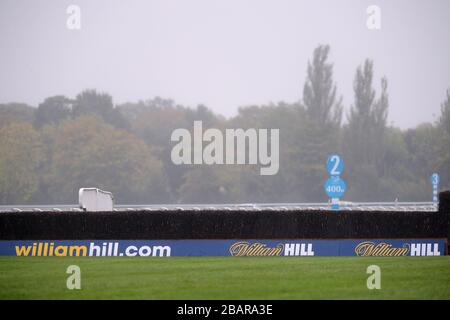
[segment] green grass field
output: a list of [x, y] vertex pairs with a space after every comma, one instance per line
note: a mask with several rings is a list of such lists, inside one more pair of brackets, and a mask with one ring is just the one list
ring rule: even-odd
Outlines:
[[[253, 257], [229, 257], [113, 258], [74, 258], [0, 257], [0, 299], [450, 299], [450, 256], [444, 257], [390, 257], [374, 258], [348, 257]], [[81, 268], [81, 290], [68, 290], [65, 282], [69, 276], [66, 272], [67, 267], [74, 264]], [[381, 290], [367, 290], [366, 281], [369, 276], [366, 272], [367, 267], [374, 264], [381, 268]]]

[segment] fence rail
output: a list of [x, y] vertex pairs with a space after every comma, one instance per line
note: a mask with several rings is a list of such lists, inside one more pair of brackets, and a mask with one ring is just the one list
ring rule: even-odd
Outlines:
[[[113, 211], [168, 211], [175, 210], [182, 211], [189, 210], [200, 211], [204, 210], [213, 211], [233, 211], [237, 210], [244, 211], [263, 211], [261, 210], [276, 211], [307, 210], [331, 210], [331, 203], [245, 203], [243, 204], [160, 204], [138, 205], [114, 205]], [[438, 206], [432, 202], [342, 202], [340, 206], [341, 210], [356, 211], [430, 211], [428, 212], [438, 211]], [[25, 205], [19, 206], [9, 205], [0, 205], [0, 212], [51, 212], [84, 211], [78, 205], [74, 204], [68, 205]]]

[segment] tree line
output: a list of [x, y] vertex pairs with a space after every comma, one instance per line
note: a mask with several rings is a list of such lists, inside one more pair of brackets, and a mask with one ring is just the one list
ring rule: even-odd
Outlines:
[[[384, 76], [378, 84], [374, 82], [374, 62], [368, 58], [357, 68], [353, 82], [354, 100], [347, 113], [343, 111], [342, 98], [333, 79], [333, 65], [328, 59], [330, 47], [322, 44], [314, 50], [312, 58], [308, 63], [302, 99], [294, 103], [283, 102], [239, 107], [236, 117], [226, 118], [201, 105], [192, 108], [178, 104], [172, 100], [158, 97], [148, 100], [115, 105], [111, 95], [91, 89], [85, 90], [72, 99], [61, 95], [47, 98], [36, 107], [20, 103], [0, 104], [0, 204], [45, 204], [76, 203], [78, 189], [82, 187], [96, 187], [113, 192], [116, 203], [231, 203], [254, 202], [321, 202], [327, 199], [322, 187], [327, 175], [324, 164], [329, 154], [336, 153], [342, 155], [345, 163], [343, 177], [347, 182], [348, 188], [344, 200], [354, 201], [429, 201], [431, 197], [430, 175], [435, 171], [441, 175], [441, 188], [450, 188], [450, 88], [442, 101], [440, 118], [434, 123], [424, 123], [410, 129], [403, 130], [387, 123], [389, 104], [388, 81]], [[202, 120], [204, 128], [280, 128], [280, 170], [275, 176], [261, 176], [257, 167], [244, 165], [174, 165], [170, 158], [172, 146], [170, 139], [172, 131], [178, 128], [191, 128], [195, 120]], [[406, 105], [404, 116], [408, 116]]]

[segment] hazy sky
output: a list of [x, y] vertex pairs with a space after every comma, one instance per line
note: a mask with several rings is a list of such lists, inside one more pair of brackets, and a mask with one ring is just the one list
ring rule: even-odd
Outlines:
[[[385, 74], [389, 82], [390, 106], [389, 121], [404, 128], [413, 126], [420, 122], [436, 120], [446, 89], [450, 87], [450, 1], [446, 0], [349, 0], [345, 1], [253, 0], [117, 0], [26, 1], [18, 0], [0, 0], [0, 103], [18, 101], [37, 106], [45, 97], [61, 94], [73, 97], [85, 88], [93, 88], [110, 93], [117, 104], [160, 96], [173, 99], [179, 103], [192, 106], [202, 103], [225, 116], [235, 115], [238, 106], [283, 101], [292, 102], [301, 99], [308, 60], [317, 44], [329, 44], [339, 93], [343, 95], [346, 109], [353, 103], [353, 80], [356, 67], [368, 57], [374, 59], [376, 90], [380, 92], [379, 79]], [[67, 14], [66, 9], [71, 3], [81, 7], [81, 30], [69, 30], [66, 26]], [[367, 30], [367, 7], [374, 4], [381, 8], [381, 30]]]

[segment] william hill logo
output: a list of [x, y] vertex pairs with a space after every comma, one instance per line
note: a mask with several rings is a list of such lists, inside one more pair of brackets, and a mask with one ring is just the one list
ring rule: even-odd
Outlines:
[[232, 256], [314, 256], [314, 252], [313, 250], [312, 243], [278, 243], [275, 247], [271, 247], [264, 243], [257, 242], [253, 243], [243, 241], [234, 243], [230, 248], [229, 251]]
[[253, 243], [245, 242], [237, 242], [230, 246], [229, 252], [233, 256], [281, 256], [284, 248], [283, 244], [279, 244], [275, 247], [268, 247], [266, 244], [257, 242]]
[[403, 247], [398, 248], [394, 247], [390, 244], [384, 243], [380, 243], [376, 244], [373, 242], [366, 241], [368, 242], [363, 242], [357, 245], [355, 249], [356, 256], [407, 256], [410, 250], [410, 244], [404, 244]]

